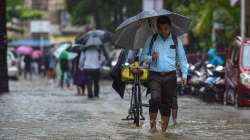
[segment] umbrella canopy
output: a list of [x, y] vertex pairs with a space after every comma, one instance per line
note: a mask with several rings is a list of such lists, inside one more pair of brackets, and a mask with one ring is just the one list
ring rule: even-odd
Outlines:
[[68, 51], [64, 51], [60, 54], [59, 59], [62, 60], [71, 60], [77, 57], [77, 54], [76, 53], [66, 52]]
[[64, 51], [60, 54], [59, 59], [63, 60], [67, 60], [68, 58], [68, 53], [65, 51]]
[[24, 55], [32, 55], [33, 49], [32, 47], [26, 46], [21, 46], [16, 49], [16, 53]]
[[53, 53], [56, 58], [59, 58], [60, 54], [71, 46], [71, 44], [65, 43], [60, 45], [56, 48], [55, 49]]
[[99, 46], [103, 44], [103, 43], [99, 37], [95, 36], [90, 36], [85, 45], [86, 46]]
[[99, 38], [95, 37], [96, 38], [92, 38], [87, 41], [85, 45], [80, 44], [76, 44], [70, 45], [72, 46], [66, 49], [66, 50], [70, 52], [80, 52], [89, 48], [103, 49], [104, 48], [99, 46], [103, 44]]
[[[66, 50], [70, 52], [79, 52], [85, 49], [95, 47], [98, 49], [100, 49], [99, 47], [104, 45], [106, 43], [111, 41], [111, 33], [101, 30], [93, 30], [84, 34], [76, 39], [75, 44], [74, 44]], [[101, 49], [103, 49], [102, 46]]]
[[72, 44], [71, 47], [67, 48], [66, 51], [70, 52], [74, 52], [78, 53], [82, 51], [85, 47], [84, 45], [80, 44]]
[[135, 16], [128, 19], [123, 22], [116, 30], [114, 35], [113, 36], [113, 41], [115, 45], [119, 48], [125, 48], [136, 49], [143, 48], [146, 40], [148, 36], [153, 34], [157, 32], [157, 29], [156, 22], [159, 16], [167, 15], [170, 18], [172, 27], [171, 28], [171, 33], [176, 34], [174, 35], [179, 36], [183, 34], [187, 31], [190, 21], [190, 19], [186, 17], [170, 11], [163, 9], [160, 10], [144, 11]]
[[41, 57], [43, 53], [41, 52], [43, 51], [37, 50], [36, 50], [32, 52], [32, 58], [37, 58]]
[[92, 30], [94, 31], [90, 31], [83, 35], [78, 38], [77, 37], [76, 44], [81, 44], [86, 46], [97, 45], [97, 46], [107, 42], [111, 40], [111, 34], [108, 32], [101, 30]]

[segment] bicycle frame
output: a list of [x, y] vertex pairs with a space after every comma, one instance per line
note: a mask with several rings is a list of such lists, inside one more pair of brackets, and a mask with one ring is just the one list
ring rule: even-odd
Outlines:
[[134, 122], [138, 127], [139, 125], [139, 120], [145, 120], [145, 117], [143, 115], [142, 103], [141, 94], [141, 85], [140, 74], [140, 70], [139, 68], [135, 68], [135, 71], [133, 73], [135, 78], [134, 79], [132, 89], [132, 95], [130, 103], [129, 111], [128, 112], [128, 116], [124, 119], [121, 120], [134, 120]]

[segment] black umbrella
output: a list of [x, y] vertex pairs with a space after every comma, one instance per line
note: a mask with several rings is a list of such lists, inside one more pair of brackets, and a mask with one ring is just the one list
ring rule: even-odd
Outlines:
[[117, 28], [114, 35], [113, 34], [114, 43], [117, 47], [122, 48], [126, 48], [135, 49], [143, 48], [146, 40], [148, 36], [154, 34], [157, 30], [156, 26], [156, 22], [159, 16], [163, 16], [164, 15], [168, 16], [171, 20], [172, 24], [172, 28], [171, 32], [177, 36], [179, 36], [186, 32], [188, 28], [190, 21], [190, 19], [186, 17], [170, 11], [163, 9], [160, 10], [144, 11], [138, 14], [137, 15], [126, 20]]

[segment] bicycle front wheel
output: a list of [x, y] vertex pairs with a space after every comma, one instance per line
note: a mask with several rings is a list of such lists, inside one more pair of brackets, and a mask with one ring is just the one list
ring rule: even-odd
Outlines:
[[140, 123], [140, 101], [139, 97], [140, 99], [139, 93], [140, 95], [139, 91], [140, 93], [139, 86], [137, 86], [135, 92], [135, 99], [134, 97], [135, 104], [134, 117], [134, 121], [137, 127], [139, 127]]

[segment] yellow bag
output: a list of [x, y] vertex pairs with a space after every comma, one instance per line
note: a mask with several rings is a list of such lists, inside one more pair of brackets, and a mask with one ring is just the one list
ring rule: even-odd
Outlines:
[[[134, 76], [132, 70], [133, 72], [133, 67], [135, 67], [139, 66], [139, 62], [135, 62], [131, 64], [129, 65], [131, 66], [127, 67], [126, 66], [122, 68], [121, 75], [122, 82], [123, 81], [130, 81], [134, 80], [135, 77]], [[147, 80], [148, 76], [148, 69], [146, 68], [139, 68], [140, 72], [141, 72], [140, 79], [141, 80]]]

